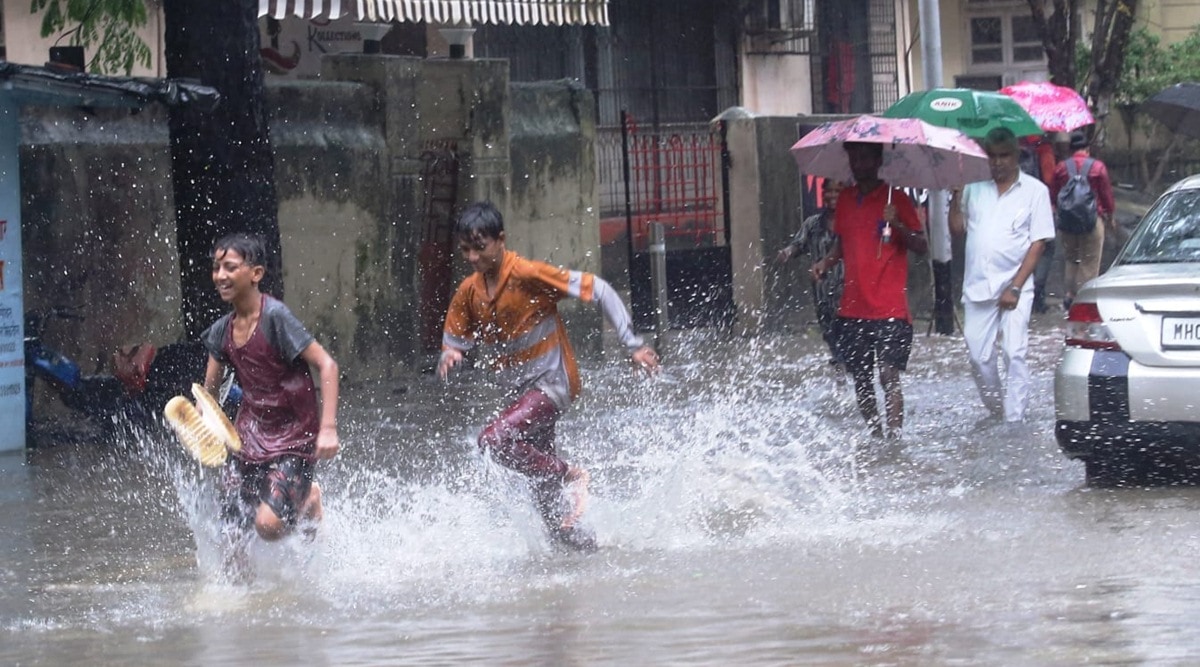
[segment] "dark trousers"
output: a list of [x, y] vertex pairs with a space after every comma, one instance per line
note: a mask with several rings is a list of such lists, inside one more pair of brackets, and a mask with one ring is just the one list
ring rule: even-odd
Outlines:
[[1043, 252], [1036, 266], [1033, 274], [1034, 286], [1034, 295], [1033, 306], [1034, 312], [1044, 312], [1047, 308], [1045, 303], [1047, 283], [1054, 259], [1056, 244], [1052, 239], [1045, 243]]

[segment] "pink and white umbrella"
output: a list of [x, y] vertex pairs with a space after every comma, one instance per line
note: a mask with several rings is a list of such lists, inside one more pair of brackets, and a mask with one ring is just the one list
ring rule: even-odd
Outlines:
[[987, 157], [977, 143], [956, 129], [934, 126], [917, 119], [907, 118], [886, 118], [864, 115], [856, 118], [826, 123], [811, 131], [792, 146], [791, 151], [802, 173], [845, 181], [853, 180], [848, 158], [843, 146], [846, 142], [883, 143], [883, 164], [879, 171], [879, 177], [893, 186], [932, 189], [953, 189], [969, 183], [991, 178]]
[[1003, 88], [999, 92], [1011, 97], [1030, 114], [1045, 132], [1068, 132], [1095, 122], [1085, 99], [1073, 89], [1048, 82], [1025, 81]]

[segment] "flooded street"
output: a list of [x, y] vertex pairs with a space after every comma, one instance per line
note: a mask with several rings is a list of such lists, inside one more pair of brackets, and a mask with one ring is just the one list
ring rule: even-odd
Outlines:
[[832, 378], [816, 340], [788, 334], [743, 340], [699, 332], [678, 333], [663, 375], [648, 383], [613, 361], [584, 364], [585, 394], [559, 425], [559, 443], [569, 459], [591, 469], [593, 497], [586, 519], [598, 534], [601, 550], [587, 555], [553, 550], [518, 480], [475, 454], [473, 437], [495, 405], [496, 393], [474, 386], [484, 375], [471, 370], [444, 386], [429, 375], [388, 386], [345, 385], [342, 420], [343, 455], [319, 469], [327, 517], [314, 544], [292, 539], [253, 552], [257, 576], [250, 586], [229, 583], [220, 571], [212, 480], [166, 439], [130, 438], [115, 448], [66, 443], [0, 459], [0, 664], [359, 665], [963, 665], [1196, 664], [1200, 657], [1200, 581], [1194, 574], [1200, 546], [1200, 492], [1194, 489], [1088, 489], [1081, 464], [1064, 459], [1054, 442], [1052, 381], [1061, 343], [1050, 319], [1040, 322], [1032, 340], [1033, 404], [1029, 424], [976, 426], [985, 414], [969, 375], [962, 337], [928, 337], [920, 321], [905, 385], [908, 419], [900, 445], [871, 440], [852, 406], [852, 388]]

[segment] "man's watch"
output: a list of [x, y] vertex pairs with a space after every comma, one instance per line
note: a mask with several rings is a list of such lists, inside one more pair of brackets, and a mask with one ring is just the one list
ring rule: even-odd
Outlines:
[[1015, 285], [1010, 285], [1007, 290], [1015, 296], [1020, 297], [1022, 290], [1022, 288]]

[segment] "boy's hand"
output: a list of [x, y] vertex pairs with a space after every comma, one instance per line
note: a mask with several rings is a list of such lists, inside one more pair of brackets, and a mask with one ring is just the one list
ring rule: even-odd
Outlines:
[[318, 434], [315, 454], [317, 459], [322, 460], [326, 460], [334, 458], [338, 453], [340, 449], [340, 445], [339, 440], [335, 426], [323, 426], [320, 430]]
[[444, 381], [448, 379], [449, 371], [463, 360], [463, 354], [458, 350], [451, 348], [447, 348], [442, 351], [437, 368], [437, 373], [440, 379]]
[[654, 349], [649, 346], [642, 346], [635, 351], [631, 357], [632, 361], [649, 376], [653, 376], [658, 371], [660, 366], [658, 357]]
[[809, 270], [809, 274], [813, 280], [823, 280], [825, 276], [828, 272], [831, 265], [828, 257], [822, 257], [821, 259], [813, 263]]

